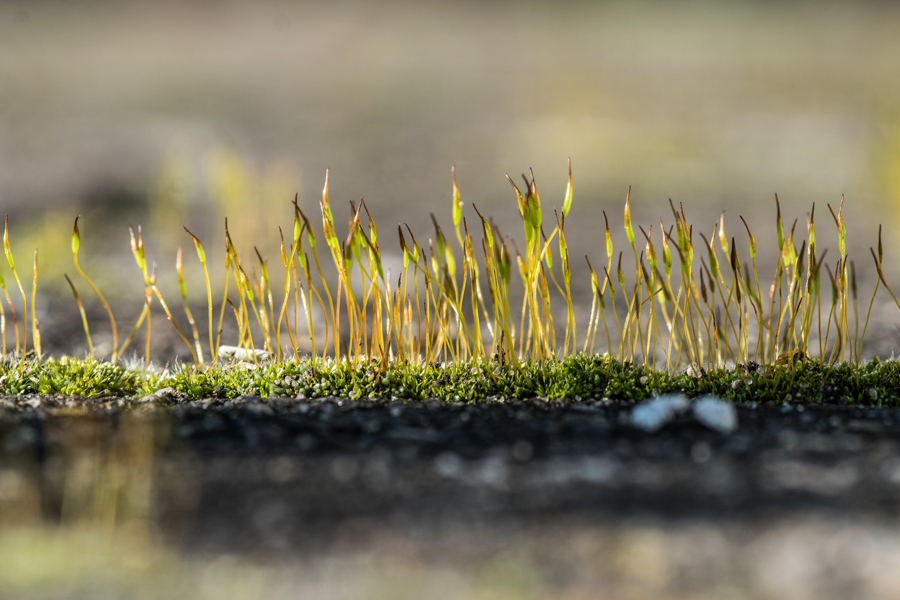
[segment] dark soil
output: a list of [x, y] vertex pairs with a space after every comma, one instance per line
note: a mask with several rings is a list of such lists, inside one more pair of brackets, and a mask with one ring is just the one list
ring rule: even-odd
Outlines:
[[[739, 428], [728, 436], [704, 427], [686, 413], [655, 433], [640, 431], [629, 422], [633, 404], [529, 401], [470, 405], [427, 403], [362, 403], [333, 399], [315, 402], [244, 397], [231, 401], [211, 400], [166, 407], [113, 399], [5, 398], [0, 401], [0, 463], [39, 481], [45, 518], [59, 518], [67, 473], [78, 457], [93, 456], [99, 463], [119, 455], [131, 469], [153, 471], [154, 517], [167, 539], [190, 552], [316, 553], [350, 535], [358, 544], [374, 531], [436, 532], [477, 528], [526, 528], [549, 523], [588, 524], [647, 518], [672, 522], [697, 519], [749, 524], [813, 514], [893, 520], [900, 514], [900, 409], [786, 405], [739, 405]], [[153, 461], [137, 460], [139, 440], [146, 440]]]

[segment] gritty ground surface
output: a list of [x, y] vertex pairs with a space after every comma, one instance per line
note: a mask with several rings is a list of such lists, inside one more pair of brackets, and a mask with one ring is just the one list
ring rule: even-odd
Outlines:
[[794, 597], [890, 597], [900, 590], [900, 528], [900, 410], [865, 407], [738, 405], [738, 429], [729, 435], [707, 429], [687, 411], [653, 434], [631, 424], [632, 404], [527, 401], [504, 404], [362, 403], [334, 399], [313, 402], [247, 397], [164, 406], [138, 401], [9, 397], [0, 399], [0, 461], [7, 476], [14, 471], [38, 486], [45, 519], [64, 514], [78, 467], [88, 457], [107, 466], [122, 456], [133, 477], [152, 472], [152, 519], [166, 542], [193, 556], [234, 554], [281, 561], [290, 556], [308, 566], [329, 556], [351, 561], [363, 555], [433, 565], [490, 564], [499, 557], [534, 577], [543, 590], [604, 589], [614, 597], [679, 591], [726, 589], [742, 591], [733, 597], [768, 597], [795, 585]]

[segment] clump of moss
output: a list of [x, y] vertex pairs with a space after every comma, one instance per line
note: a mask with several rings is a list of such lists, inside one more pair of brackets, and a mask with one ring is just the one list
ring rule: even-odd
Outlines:
[[21, 361], [4, 360], [0, 366], [0, 393], [8, 395], [21, 395], [28, 394], [99, 397], [110, 396], [125, 397], [134, 396], [157, 387], [159, 376], [150, 372], [90, 359], [77, 359], [65, 357], [57, 360], [40, 361], [35, 358], [27, 358]]
[[[561, 208], [551, 214], [543, 208], [533, 172], [521, 188], [510, 179], [525, 233], [521, 249], [477, 208], [469, 229], [454, 171], [452, 175], [452, 227], [447, 235], [437, 221], [427, 244], [420, 244], [409, 227], [397, 229], [404, 264], [398, 278], [384, 270], [378, 230], [364, 202], [354, 204], [346, 238], [339, 237], [330, 204], [327, 173], [320, 206], [322, 228], [315, 228], [295, 198], [292, 234], [281, 233], [281, 267], [272, 267], [258, 251], [241, 257], [225, 224], [225, 268], [221, 299], [216, 307], [202, 240], [186, 230], [203, 270], [207, 303], [205, 318], [198, 322], [189, 308], [181, 248], [175, 262], [184, 317], [175, 316], [157, 286], [156, 263], [147, 257], [140, 226], [130, 231], [132, 252], [143, 282], [144, 304], [138, 320], [120, 345], [113, 311], [79, 263], [80, 236], [77, 217], [71, 235], [74, 266], [108, 313], [113, 341], [108, 363], [95, 360], [90, 328], [75, 283], [69, 282], [83, 319], [90, 361], [53, 360], [42, 363], [39, 324], [33, 311], [39, 263], [35, 252], [31, 293], [31, 360], [28, 351], [28, 298], [15, 268], [5, 226], [3, 250], [22, 298], [22, 327], [3, 278], [0, 282], [15, 332], [15, 347], [7, 354], [7, 319], [0, 297], [0, 337], [4, 362], [0, 390], [9, 393], [133, 396], [169, 386], [187, 398], [228, 397], [244, 394], [322, 397], [476, 400], [487, 398], [612, 398], [636, 401], [663, 392], [710, 393], [736, 400], [895, 403], [895, 363], [861, 362], [872, 305], [881, 286], [900, 307], [884, 276], [881, 231], [871, 252], [878, 276], [865, 316], [861, 320], [855, 264], [848, 259], [842, 200], [836, 211], [830, 206], [839, 248], [832, 267], [815, 229], [815, 204], [806, 217], [806, 232], [785, 226], [777, 196], [775, 222], [778, 256], [770, 280], [758, 270], [756, 238], [742, 217], [746, 255], [734, 237], [725, 235], [725, 214], [699, 244], [683, 207], [670, 203], [671, 225], [634, 226], [628, 189], [622, 219], [629, 246], [616, 254], [605, 210], [605, 258], [584, 256], [593, 294], [588, 326], [579, 333], [573, 306], [571, 264], [565, 226], [573, 205], [572, 163]], [[194, 364], [157, 372], [116, 366], [138, 330], [145, 324], [145, 362], [149, 360], [152, 308], [158, 305], [190, 351]], [[239, 349], [255, 362], [237, 368], [219, 362], [225, 313], [236, 320]], [[522, 287], [522, 304], [513, 306], [512, 285], [517, 271]], [[565, 321], [555, 322], [552, 299], [565, 301]], [[301, 361], [302, 338], [307, 337], [313, 354]], [[320, 262], [319, 249], [331, 258]]]
[[[80, 236], [77, 218], [71, 234], [74, 265], [108, 312], [113, 340], [110, 361], [116, 364], [141, 326], [146, 324], [145, 360], [149, 360], [152, 307], [159, 306], [200, 367], [218, 361], [223, 319], [233, 316], [238, 327], [237, 345], [250, 355], [259, 347], [277, 362], [300, 359], [301, 338], [308, 338], [314, 363], [330, 356], [337, 360], [398, 362], [415, 371], [420, 364], [445, 363], [483, 365], [496, 361], [525, 369], [602, 350], [623, 364], [642, 364], [674, 374], [688, 367], [712, 370], [735, 364], [779, 364], [795, 357], [815, 357], [833, 367], [845, 361], [859, 366], [874, 298], [882, 286], [900, 307], [884, 276], [881, 231], [871, 253], [879, 277], [862, 319], [855, 264], [848, 259], [843, 204], [830, 209], [839, 249], [829, 264], [815, 225], [815, 203], [806, 217], [806, 231], [785, 225], [777, 195], [775, 199], [776, 260], [768, 279], [757, 263], [757, 240], [743, 217], [739, 236], [727, 236], [724, 212], [707, 236], [698, 230], [698, 240], [683, 208], [670, 202], [671, 222], [643, 226], [632, 223], [630, 188], [626, 195], [622, 221], [629, 245], [617, 252], [612, 240], [608, 215], [603, 211], [605, 256], [586, 257], [581, 276], [590, 276], [593, 304], [585, 327], [575, 321], [571, 281], [579, 270], [570, 258], [565, 225], [574, 205], [572, 163], [561, 208], [551, 214], [542, 203], [533, 172], [521, 188], [510, 179], [524, 231], [521, 247], [478, 210], [467, 220], [453, 169], [451, 201], [452, 226], [447, 234], [433, 216], [434, 232], [422, 245], [409, 227], [397, 228], [403, 267], [398, 276], [384, 270], [379, 232], [364, 202], [354, 203], [346, 237], [340, 237], [332, 214], [327, 175], [320, 204], [321, 228], [314, 226], [295, 198], [292, 234], [281, 233], [281, 266], [273, 265], [257, 251], [240, 256], [225, 223], [225, 269], [220, 302], [215, 301], [202, 240], [186, 229], [204, 274], [207, 317], [198, 322], [190, 310], [180, 248], [175, 261], [184, 316], [176, 318], [156, 284], [155, 261], [148, 259], [140, 226], [130, 231], [132, 252], [143, 281], [145, 303], [139, 319], [120, 345], [113, 312], [79, 263]], [[13, 304], [6, 293], [16, 336], [16, 354], [26, 350], [27, 332], [23, 321], [21, 341]], [[94, 351], [80, 296], [70, 280], [84, 323], [89, 352]], [[515, 395], [516, 388], [497, 373], [490, 383]], [[512, 304], [514, 280], [521, 282], [522, 306]], [[551, 306], [561, 298], [565, 305], [564, 323]], [[34, 346], [40, 356], [39, 331], [32, 314]], [[5, 320], [0, 316], [0, 337], [5, 341]], [[322, 249], [331, 260], [319, 260]], [[7, 261], [14, 266], [7, 244]]]
[[91, 359], [79, 360], [68, 358], [44, 361], [7, 361], [0, 365], [0, 393], [10, 395], [32, 394], [99, 397], [142, 397], [168, 387], [181, 400], [216, 398], [227, 399], [245, 395], [307, 399], [338, 397], [359, 400], [388, 400], [468, 402], [538, 398], [575, 401], [608, 400], [637, 402], [658, 395], [676, 392], [692, 397], [710, 394], [737, 402], [822, 403], [900, 406], [900, 361], [872, 361], [859, 367], [844, 363], [833, 367], [814, 359], [791, 365], [766, 366], [750, 363], [727, 369], [682, 372], [674, 374], [619, 362], [612, 357], [579, 355], [556, 361], [522, 364], [516, 367], [504, 362], [425, 364], [333, 361], [292, 361], [262, 365], [242, 363], [203, 367], [187, 365], [164, 371], [133, 367], [116, 366]]

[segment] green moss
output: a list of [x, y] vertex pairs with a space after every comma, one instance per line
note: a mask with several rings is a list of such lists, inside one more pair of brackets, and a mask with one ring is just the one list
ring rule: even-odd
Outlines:
[[[149, 270], [141, 228], [130, 230], [132, 253], [142, 276], [146, 303], [131, 332], [118, 346], [118, 325], [103, 296], [79, 265], [80, 236], [77, 217], [71, 234], [74, 266], [108, 312], [112, 337], [111, 364], [89, 360], [17, 360], [28, 351], [28, 299], [16, 276], [5, 230], [4, 251], [23, 299], [21, 331], [11, 314], [16, 345], [0, 366], [0, 393], [141, 397], [167, 387], [186, 399], [249, 395], [321, 398], [436, 400], [466, 402], [488, 399], [615, 399], [635, 402], [664, 393], [712, 394], [735, 401], [897, 404], [900, 375], [896, 362], [860, 362], [872, 305], [881, 287], [900, 305], [884, 276], [881, 231], [871, 252], [879, 278], [861, 322], [855, 265], [847, 257], [842, 204], [830, 211], [837, 231], [839, 260], [834, 271], [824, 263], [825, 251], [817, 249], [812, 210], [805, 231], [791, 229], [787, 239], [777, 196], [775, 210], [779, 256], [772, 279], [757, 270], [756, 239], [744, 220], [750, 256], [742, 261], [734, 236], [728, 245], [723, 217], [697, 247], [683, 207], [671, 206], [673, 222], [667, 230], [662, 220], [653, 243], [653, 227], [636, 238], [627, 195], [623, 220], [635, 266], [618, 260], [604, 211], [606, 263], [585, 256], [591, 279], [592, 307], [586, 330], [577, 328], [572, 293], [573, 276], [563, 218], [549, 222], [532, 174], [523, 193], [511, 179], [524, 229], [522, 251], [481, 212], [460, 230], [460, 194], [453, 178], [453, 235], [446, 236], [434, 216], [428, 253], [409, 228], [397, 230], [404, 263], [399, 279], [386, 279], [377, 229], [363, 201], [352, 214], [347, 238], [339, 237], [330, 206], [327, 178], [320, 206], [323, 219], [320, 234], [294, 201], [293, 236], [281, 239], [281, 267], [258, 254], [242, 261], [225, 226], [224, 293], [216, 308], [202, 242], [188, 231], [204, 273], [207, 318], [196, 321], [189, 306], [180, 252], [175, 263], [186, 327], [179, 326]], [[164, 371], [114, 366], [145, 321], [150, 339], [151, 307], [158, 303], [196, 363]], [[228, 356], [272, 357], [273, 363], [211, 366], [202, 358]], [[222, 319], [234, 315], [239, 346], [227, 350], [221, 343]], [[75, 284], [69, 281], [84, 324], [88, 351], [94, 356], [87, 317]], [[561, 297], [566, 307], [565, 327], [554, 325], [552, 297]], [[518, 271], [525, 294], [521, 307], [511, 301], [513, 272]], [[308, 363], [286, 360], [298, 356], [305, 335], [314, 354]], [[40, 357], [38, 322], [32, 309], [30, 322], [33, 351]], [[571, 164], [562, 217], [572, 208]], [[826, 272], [831, 302], [820, 293]], [[358, 275], [362, 294], [347, 294]], [[609, 354], [594, 355], [597, 340], [606, 348]], [[0, 276], [0, 286], [10, 307], [13, 303]], [[282, 348], [286, 333], [292, 347]]]
[[11, 395], [33, 394], [50, 395], [103, 397], [108, 396], [133, 396], [156, 388], [158, 377], [149, 372], [145, 372], [91, 359], [82, 360], [70, 358], [41, 362], [32, 359], [22, 362], [4, 361], [0, 366], [0, 393]]
[[751, 363], [728, 369], [673, 374], [618, 362], [614, 358], [579, 355], [561, 360], [513, 364], [495, 362], [430, 364], [332, 361], [295, 361], [257, 366], [242, 363], [210, 367], [184, 365], [170, 371], [115, 366], [104, 362], [66, 358], [39, 363], [33, 360], [0, 363], [0, 393], [8, 395], [32, 394], [99, 397], [140, 397], [168, 387], [186, 400], [209, 398], [234, 398], [241, 395], [304, 398], [342, 397], [357, 400], [388, 399], [418, 400], [435, 399], [452, 402], [535, 398], [578, 400], [605, 399], [637, 402], [656, 395], [680, 392], [692, 397], [710, 393], [732, 401], [861, 404], [900, 407], [900, 362], [874, 360], [858, 367], [845, 363], [831, 368], [813, 359], [790, 365], [762, 366]]

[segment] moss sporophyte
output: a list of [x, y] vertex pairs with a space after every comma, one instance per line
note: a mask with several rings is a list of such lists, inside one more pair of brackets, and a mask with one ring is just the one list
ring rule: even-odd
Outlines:
[[[615, 248], [605, 210], [605, 256], [584, 256], [592, 294], [590, 316], [580, 329], [575, 317], [572, 280], [575, 273], [566, 236], [566, 221], [574, 207], [571, 161], [560, 211], [544, 210], [533, 172], [519, 184], [509, 177], [525, 234], [521, 248], [476, 207], [474, 228], [462, 214], [462, 195], [452, 170], [450, 236], [432, 214], [433, 232], [422, 245], [408, 226], [397, 227], [403, 267], [397, 278], [385, 269], [378, 230], [365, 202], [353, 203], [346, 237], [339, 237], [330, 204], [327, 173], [320, 206], [320, 227], [295, 202], [289, 237], [279, 229], [281, 267], [274, 270], [256, 248], [249, 259], [237, 252], [226, 223], [221, 300], [216, 303], [203, 241], [185, 228], [204, 274], [207, 318], [196, 321], [190, 309], [181, 248], [175, 266], [187, 329], [180, 326], [157, 284], [156, 262], [149, 268], [140, 226], [130, 231], [132, 253], [144, 283], [144, 305], [131, 331], [121, 342], [112, 309], [79, 263], [80, 235], [77, 217], [71, 230], [74, 268], [105, 308], [113, 341], [105, 361], [98, 360], [77, 283], [66, 277], [82, 317], [90, 359], [43, 359], [39, 323], [33, 311], [39, 265], [35, 249], [31, 295], [21, 284], [10, 247], [8, 220], [4, 230], [4, 252], [21, 297], [21, 320], [1, 275], [0, 336], [3, 341], [0, 392], [8, 394], [52, 394], [136, 396], [169, 386], [187, 398], [232, 397], [246, 393], [302, 397], [423, 398], [464, 401], [495, 397], [610, 398], [635, 400], [670, 391], [745, 399], [897, 403], [900, 398], [899, 363], [861, 360], [874, 300], [881, 287], [900, 305], [884, 274], [881, 228], [871, 254], [878, 278], [864, 318], [860, 319], [855, 264], [848, 259], [843, 204], [828, 208], [837, 230], [838, 254], [830, 265], [817, 244], [814, 204], [807, 218], [805, 239], [796, 222], [787, 230], [775, 196], [777, 257], [769, 273], [758, 270], [756, 238], [742, 216], [750, 257], [742, 256], [734, 236], [727, 236], [724, 212], [709, 236], [699, 232], [699, 247], [683, 206], [669, 202], [673, 221], [646, 228], [632, 224], [630, 189], [625, 199], [623, 223], [634, 264]], [[142, 326], [146, 327], [143, 364], [149, 364], [153, 307], [158, 306], [188, 349], [194, 364], [160, 371], [120, 366], [120, 358]], [[225, 313], [236, 323], [235, 347], [244, 353], [240, 368], [222, 356]], [[565, 307], [563, 324], [551, 304], [561, 300]], [[7, 325], [13, 329], [15, 345], [7, 348]]]

